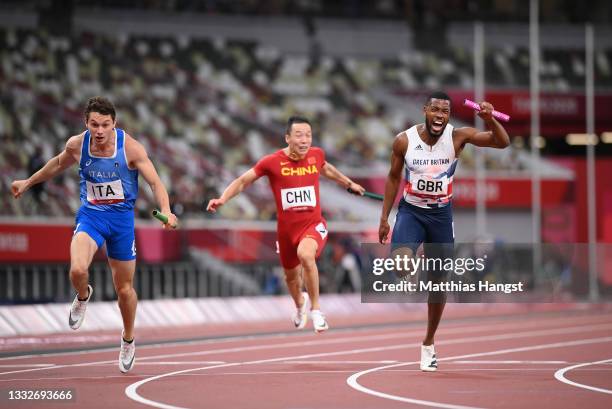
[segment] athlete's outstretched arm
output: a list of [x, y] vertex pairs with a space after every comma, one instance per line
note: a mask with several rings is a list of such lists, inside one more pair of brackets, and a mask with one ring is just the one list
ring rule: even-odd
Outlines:
[[39, 170], [25, 180], [19, 180], [13, 181], [11, 187], [12, 193], [15, 198], [19, 198], [25, 192], [34, 185], [40, 183], [44, 182], [52, 178], [62, 172], [69, 167], [76, 163], [76, 159], [79, 153], [79, 149], [81, 142], [82, 135], [77, 135], [70, 138], [67, 142], [64, 150], [60, 153], [51, 159]]
[[144, 179], [149, 185], [152, 191], [156, 201], [162, 213], [168, 216], [168, 222], [162, 226], [165, 228], [172, 227], [176, 227], [178, 223], [177, 217], [171, 212], [168, 193], [160, 178], [143, 145], [128, 135], [126, 135], [125, 144], [126, 151], [129, 162], [129, 166], [137, 169]]
[[390, 169], [386, 180], [384, 197], [382, 210], [379, 227], [379, 243], [384, 243], [387, 239], [390, 229], [388, 218], [400, 185], [404, 163], [404, 159], [408, 146], [408, 140], [405, 133], [398, 134], [393, 143], [390, 161]]
[[334, 166], [330, 162], [326, 162], [321, 169], [321, 174], [329, 179], [334, 181], [344, 188], [349, 189], [361, 195], [365, 192], [365, 189], [360, 185], [354, 182], [349, 178], [341, 172]]
[[488, 131], [480, 131], [474, 128], [460, 128], [456, 130], [462, 137], [463, 144], [468, 143], [481, 147], [489, 147], [502, 149], [506, 147], [510, 144], [509, 136], [503, 126], [492, 116], [493, 106], [487, 102], [480, 103], [481, 109], [478, 114], [483, 120]]
[[234, 197], [240, 193], [247, 187], [259, 178], [261, 176], [258, 176], [253, 168], [251, 168], [240, 176], [232, 181], [224, 191], [220, 198], [211, 199], [207, 206], [207, 211], [214, 213], [216, 212], [217, 208], [221, 206]]

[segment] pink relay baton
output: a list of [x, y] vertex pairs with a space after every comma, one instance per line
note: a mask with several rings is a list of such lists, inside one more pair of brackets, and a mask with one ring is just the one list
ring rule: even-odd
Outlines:
[[[510, 120], [510, 116], [504, 113], [495, 110], [492, 112], [492, 116], [499, 120], [504, 122], [508, 122]], [[480, 111], [480, 105], [477, 103], [468, 99], [464, 99], [464, 101], [463, 105], [471, 108], [477, 111]]]

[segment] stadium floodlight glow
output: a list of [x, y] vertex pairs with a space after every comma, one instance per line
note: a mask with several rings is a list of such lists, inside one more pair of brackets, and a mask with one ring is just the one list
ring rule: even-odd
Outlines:
[[601, 141], [606, 144], [608, 144], [612, 143], [612, 131], [607, 131], [609, 132], [603, 132], [601, 135]]
[[578, 133], [571, 133], [566, 135], [566, 143], [569, 145], [596, 145], [599, 143], [599, 139], [596, 134]]

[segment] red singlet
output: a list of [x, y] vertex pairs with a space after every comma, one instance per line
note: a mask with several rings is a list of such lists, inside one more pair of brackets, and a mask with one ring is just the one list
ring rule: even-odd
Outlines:
[[264, 157], [253, 167], [257, 176], [267, 176], [275, 198], [278, 218], [277, 231], [280, 257], [282, 266], [286, 269], [296, 268], [300, 263], [297, 254], [297, 248], [301, 240], [307, 237], [314, 239], [318, 243], [317, 258], [322, 251], [327, 239], [327, 231], [326, 222], [323, 218], [321, 212], [319, 190], [319, 177], [321, 169], [325, 163], [325, 153], [321, 148], [311, 147], [305, 157], [300, 160], [292, 160], [281, 150]]

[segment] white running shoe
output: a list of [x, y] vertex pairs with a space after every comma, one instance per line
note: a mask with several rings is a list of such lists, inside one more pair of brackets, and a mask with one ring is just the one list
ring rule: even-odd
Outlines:
[[421, 344], [421, 352], [420, 369], [423, 371], [432, 372], [438, 370], [437, 359], [433, 343], [432, 345], [426, 346]]
[[313, 322], [314, 331], [317, 333], [321, 333], [327, 330], [329, 327], [324, 314], [319, 310], [311, 310], [311, 318]]
[[124, 340], [123, 331], [122, 333], [121, 340], [121, 344], [119, 358], [119, 368], [122, 373], [126, 373], [133, 368], [135, 361], [135, 340], [129, 343]]
[[75, 297], [71, 306], [69, 317], [69, 325], [73, 330], [77, 330], [81, 325], [84, 319], [87, 305], [93, 293], [93, 289], [91, 285], [88, 285], [88, 296], [86, 300], [82, 301], [78, 300], [78, 292]]
[[301, 307], [296, 309], [292, 317], [292, 320], [297, 330], [298, 329], [302, 329], [306, 326], [307, 320], [308, 322], [307, 306], [309, 299], [308, 292], [302, 292], [302, 294], [304, 301]]

